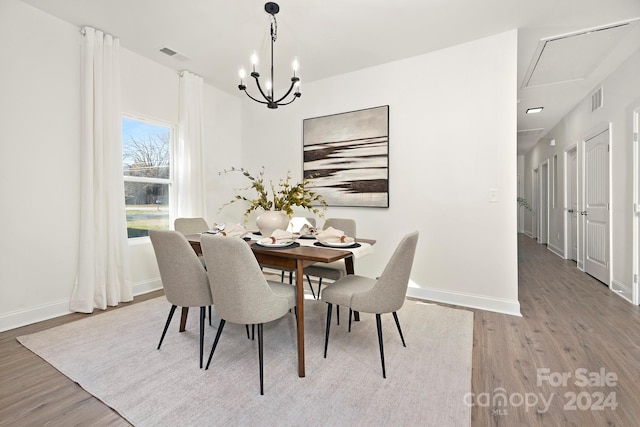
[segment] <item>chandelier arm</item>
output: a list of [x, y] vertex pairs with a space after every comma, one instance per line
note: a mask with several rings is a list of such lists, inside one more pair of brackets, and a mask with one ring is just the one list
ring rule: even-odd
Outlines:
[[291, 101], [284, 103], [282, 103], [278, 102], [277, 105], [279, 106], [283, 106], [288, 105], [294, 102], [298, 97], [299, 96], [294, 96], [291, 100]]
[[280, 104], [291, 92], [293, 89], [297, 80], [296, 81], [292, 81], [291, 85], [287, 92], [281, 98], [276, 101], [275, 102], [280, 105], [288, 105], [286, 104]]
[[248, 93], [246, 89], [244, 89], [245, 94], [250, 98], [256, 102], [263, 104], [268, 105], [268, 102], [262, 101], [253, 97], [252, 95]]
[[[252, 74], [252, 77], [255, 79], [257, 87], [258, 87], [259, 91], [264, 99], [267, 101], [267, 105], [270, 100], [268, 96], [266, 95], [265, 94], [261, 86], [259, 81], [259, 77]], [[272, 85], [272, 89], [273, 91], [273, 87]]]

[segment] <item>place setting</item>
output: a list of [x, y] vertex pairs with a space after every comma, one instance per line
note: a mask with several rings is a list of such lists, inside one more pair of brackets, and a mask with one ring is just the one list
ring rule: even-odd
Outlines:
[[301, 245], [295, 241], [299, 236], [299, 235], [280, 229], [277, 229], [272, 232], [270, 236], [261, 238], [252, 244], [251, 246], [255, 248], [281, 249], [288, 248], [286, 249], [298, 247]]
[[332, 227], [329, 227], [315, 234], [316, 243], [314, 241], [314, 246], [345, 249], [352, 248], [356, 248], [362, 246], [356, 242], [354, 237], [348, 236], [343, 231]]

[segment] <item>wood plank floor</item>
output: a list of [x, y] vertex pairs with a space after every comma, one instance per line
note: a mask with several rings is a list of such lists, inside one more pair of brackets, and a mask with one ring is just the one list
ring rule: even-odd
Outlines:
[[[635, 426], [640, 418], [640, 372], [637, 368], [640, 360], [640, 309], [610, 292], [604, 285], [577, 269], [574, 262], [564, 261], [525, 235], [519, 235], [519, 296], [522, 318], [475, 310], [472, 386], [472, 394], [467, 400], [475, 405], [472, 410], [472, 426]], [[114, 425], [129, 425], [120, 416], [17, 342], [16, 337], [46, 329], [86, 317], [82, 314], [73, 314], [59, 318], [0, 333], [0, 425]], [[582, 385], [581, 369], [588, 373], [605, 371], [610, 385], [596, 386]], [[553, 380], [569, 375], [564, 384], [553, 384], [546, 379], [538, 386], [539, 369], [547, 369], [549, 378]], [[137, 303], [162, 294], [156, 292], [135, 298]], [[617, 407], [613, 408], [613, 399], [599, 401], [601, 397], [614, 396]], [[500, 396], [506, 397], [506, 404], [501, 406]]]

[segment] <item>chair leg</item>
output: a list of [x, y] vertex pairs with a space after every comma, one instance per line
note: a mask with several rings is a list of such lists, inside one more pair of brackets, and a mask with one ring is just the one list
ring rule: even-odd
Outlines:
[[259, 360], [260, 382], [260, 394], [262, 395], [264, 394], [263, 381], [263, 325], [261, 322], [258, 326], [258, 346]]
[[380, 314], [376, 314], [376, 321], [378, 336], [379, 346], [381, 359], [383, 378], [386, 378], [385, 366], [384, 357], [383, 340], [382, 331], [381, 320], [381, 316]]
[[208, 370], [210, 364], [215, 350], [217, 346], [219, 339], [225, 324], [225, 320], [221, 318], [219, 325], [218, 330], [216, 334], [210, 355], [207, 362], [205, 370]]
[[172, 305], [162, 334], [157, 349], [160, 349], [162, 343], [167, 331], [173, 316], [177, 307], [176, 305]]
[[252, 324], [251, 327], [251, 339], [254, 340], [255, 340], [255, 324]]
[[200, 369], [204, 368], [203, 367], [203, 353], [204, 341], [205, 323], [206, 311], [206, 307], [202, 306], [204, 307], [200, 307], [200, 344], [200, 349], [199, 347], [200, 352], [200, 356], [199, 360], [200, 364]]
[[336, 305], [336, 309], [337, 325], [341, 324], [339, 323], [340, 319], [340, 306], [338, 305]]
[[322, 277], [320, 277], [318, 283], [318, 290], [317, 299], [320, 300], [321, 293]]
[[209, 320], [209, 326], [212, 326], [212, 308], [211, 304], [208, 308]]
[[352, 314], [353, 312], [351, 308], [349, 308], [349, 321], [348, 332], [352, 331], [351, 330], [352, 318]]
[[281, 282], [284, 282], [284, 273], [285, 273], [283, 269], [281, 272]]
[[398, 318], [396, 312], [393, 312], [393, 316], [398, 330], [404, 347], [406, 347], [405, 341], [403, 335]]
[[328, 302], [327, 313], [326, 328], [325, 337], [324, 354], [324, 358], [328, 357], [327, 356], [328, 341], [329, 337], [331, 321], [332, 309], [332, 304]]
[[249, 326], [248, 324], [245, 325], [247, 336], [247, 338], [250, 339]]
[[291, 284], [292, 286], [293, 282], [293, 273], [291, 270], [289, 273], [289, 284]]
[[314, 299], [319, 299], [317, 298], [315, 293], [311, 282], [310, 277], [309, 275], [306, 275], [307, 280], [311, 291]]

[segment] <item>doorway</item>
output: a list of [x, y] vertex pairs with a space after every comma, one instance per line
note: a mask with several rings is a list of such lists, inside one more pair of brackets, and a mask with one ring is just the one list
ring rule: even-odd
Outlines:
[[539, 200], [538, 221], [539, 225], [538, 234], [538, 243], [544, 244], [548, 244], [548, 226], [549, 208], [548, 204], [549, 196], [548, 198], [549, 180], [549, 164], [546, 160], [540, 167], [539, 182]]
[[610, 135], [609, 126], [606, 129], [595, 134], [585, 140], [585, 169], [584, 192], [584, 209], [581, 213], [583, 222], [585, 236], [584, 249], [584, 263], [585, 271], [608, 286], [610, 285], [610, 267], [609, 259], [610, 253], [609, 182], [609, 153]]
[[532, 193], [532, 205], [533, 214], [531, 215], [532, 233], [532, 238], [537, 239], [538, 237], [538, 227], [539, 205], [539, 188], [538, 167], [532, 171], [532, 186], [533, 184]]
[[577, 157], [577, 146], [572, 146], [565, 153], [565, 174], [564, 178], [565, 186], [565, 204], [566, 208], [565, 225], [566, 234], [565, 243], [565, 250], [566, 258], [578, 262], [578, 215], [579, 211], [578, 206], [578, 180]]

